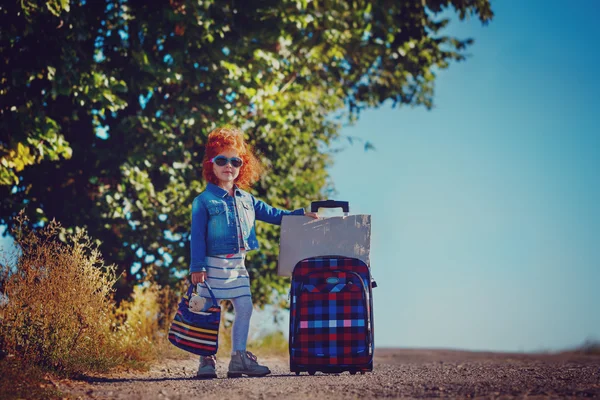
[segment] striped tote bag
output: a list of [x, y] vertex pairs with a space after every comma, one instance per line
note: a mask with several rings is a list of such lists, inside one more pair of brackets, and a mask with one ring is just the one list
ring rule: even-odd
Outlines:
[[204, 284], [211, 296], [213, 305], [209, 308], [200, 312], [194, 312], [189, 309], [189, 299], [197, 295], [194, 291], [195, 285], [191, 284], [179, 304], [177, 313], [170, 327], [168, 337], [170, 342], [174, 345], [179, 348], [197, 355], [213, 355], [217, 353], [218, 345], [218, 336], [221, 312], [221, 309], [209, 284], [206, 281]]

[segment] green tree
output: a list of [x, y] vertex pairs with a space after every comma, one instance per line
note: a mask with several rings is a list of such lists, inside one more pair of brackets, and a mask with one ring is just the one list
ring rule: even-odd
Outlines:
[[[24, 0], [5, 2], [0, 8], [0, 51], [3, 62], [0, 74], [0, 223], [11, 226], [19, 209], [25, 208], [30, 219], [39, 225], [55, 218], [71, 231], [83, 226], [100, 242], [104, 258], [124, 273], [119, 289], [124, 296], [152, 264], [160, 282], [169, 284], [188, 268], [190, 209], [193, 198], [204, 188], [200, 170], [206, 136], [214, 127], [226, 124], [242, 127], [269, 171], [254, 189], [254, 194], [276, 206], [287, 208], [305, 207], [310, 201], [327, 197], [333, 187], [325, 169], [331, 162], [332, 145], [339, 136], [341, 123], [357, 119], [361, 110], [386, 103], [431, 107], [436, 71], [447, 68], [450, 62], [463, 60], [471, 39], [462, 40], [442, 34], [452, 13], [462, 19], [473, 16], [486, 24], [493, 16], [488, 0], [336, 0], [320, 1], [298, 0], [230, 1], [60, 0], [45, 1]], [[277, 228], [259, 223], [262, 250], [249, 258], [249, 269], [253, 277], [255, 300], [262, 304], [270, 300], [273, 289], [281, 291], [286, 281], [276, 276]]]

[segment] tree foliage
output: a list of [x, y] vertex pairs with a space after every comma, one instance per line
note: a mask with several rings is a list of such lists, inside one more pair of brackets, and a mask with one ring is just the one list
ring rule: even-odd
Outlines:
[[[285, 208], [306, 207], [310, 201], [324, 197], [332, 187], [326, 168], [331, 162], [331, 144], [338, 137], [341, 123], [355, 120], [362, 110], [390, 101], [395, 104], [432, 106], [435, 72], [448, 67], [450, 62], [463, 60], [471, 39], [458, 39], [442, 33], [453, 13], [461, 19], [473, 16], [486, 24], [493, 16], [488, 0], [327, 0], [265, 0], [261, 1], [189, 0], [152, 1], [138, 0], [25, 0], [5, 2], [0, 7], [0, 50], [3, 63], [0, 75], [0, 223], [11, 225], [19, 210], [25, 207], [29, 218], [41, 225], [55, 218], [71, 230], [84, 226], [100, 242], [104, 258], [123, 272], [122, 293], [140, 279], [151, 264], [160, 282], [169, 283], [188, 267], [190, 209], [193, 198], [204, 188], [200, 169], [204, 143], [210, 130], [225, 123], [241, 127], [269, 171], [254, 188], [254, 194], [273, 205]], [[272, 289], [281, 291], [286, 281], [276, 277], [277, 228], [259, 224], [263, 252], [253, 254], [248, 261], [257, 302], [269, 302]]]

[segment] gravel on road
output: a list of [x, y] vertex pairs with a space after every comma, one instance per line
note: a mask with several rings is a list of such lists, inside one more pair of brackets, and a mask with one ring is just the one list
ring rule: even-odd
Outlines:
[[269, 366], [273, 374], [262, 378], [226, 378], [228, 360], [219, 360], [217, 368], [218, 379], [198, 380], [194, 378], [198, 362], [196, 357], [183, 360], [163, 360], [144, 373], [129, 373], [76, 380], [64, 380], [57, 382], [58, 389], [74, 398], [91, 399], [177, 399], [205, 398], [234, 400], [265, 399], [307, 400], [307, 398], [324, 399], [429, 398], [447, 397], [456, 398], [547, 398], [600, 397], [600, 355], [584, 355], [573, 353], [549, 354], [518, 354], [440, 350], [376, 349], [374, 372], [352, 375], [347, 372], [339, 374], [296, 375], [290, 372], [287, 358], [260, 358], [261, 362]]

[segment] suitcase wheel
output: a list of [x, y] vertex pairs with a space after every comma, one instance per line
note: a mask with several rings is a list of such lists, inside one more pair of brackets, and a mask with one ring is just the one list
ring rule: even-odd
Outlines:
[[365, 374], [365, 371], [361, 371], [360, 374], [363, 375]]
[[356, 373], [356, 371], [354, 370], [350, 370], [352, 371], [349, 371], [351, 375], [355, 375]]
[[315, 375], [316, 371], [312, 370], [308, 371], [309, 375]]
[[295, 376], [299, 376], [300, 374], [300, 372], [298, 371], [294, 373], [297, 375]]

